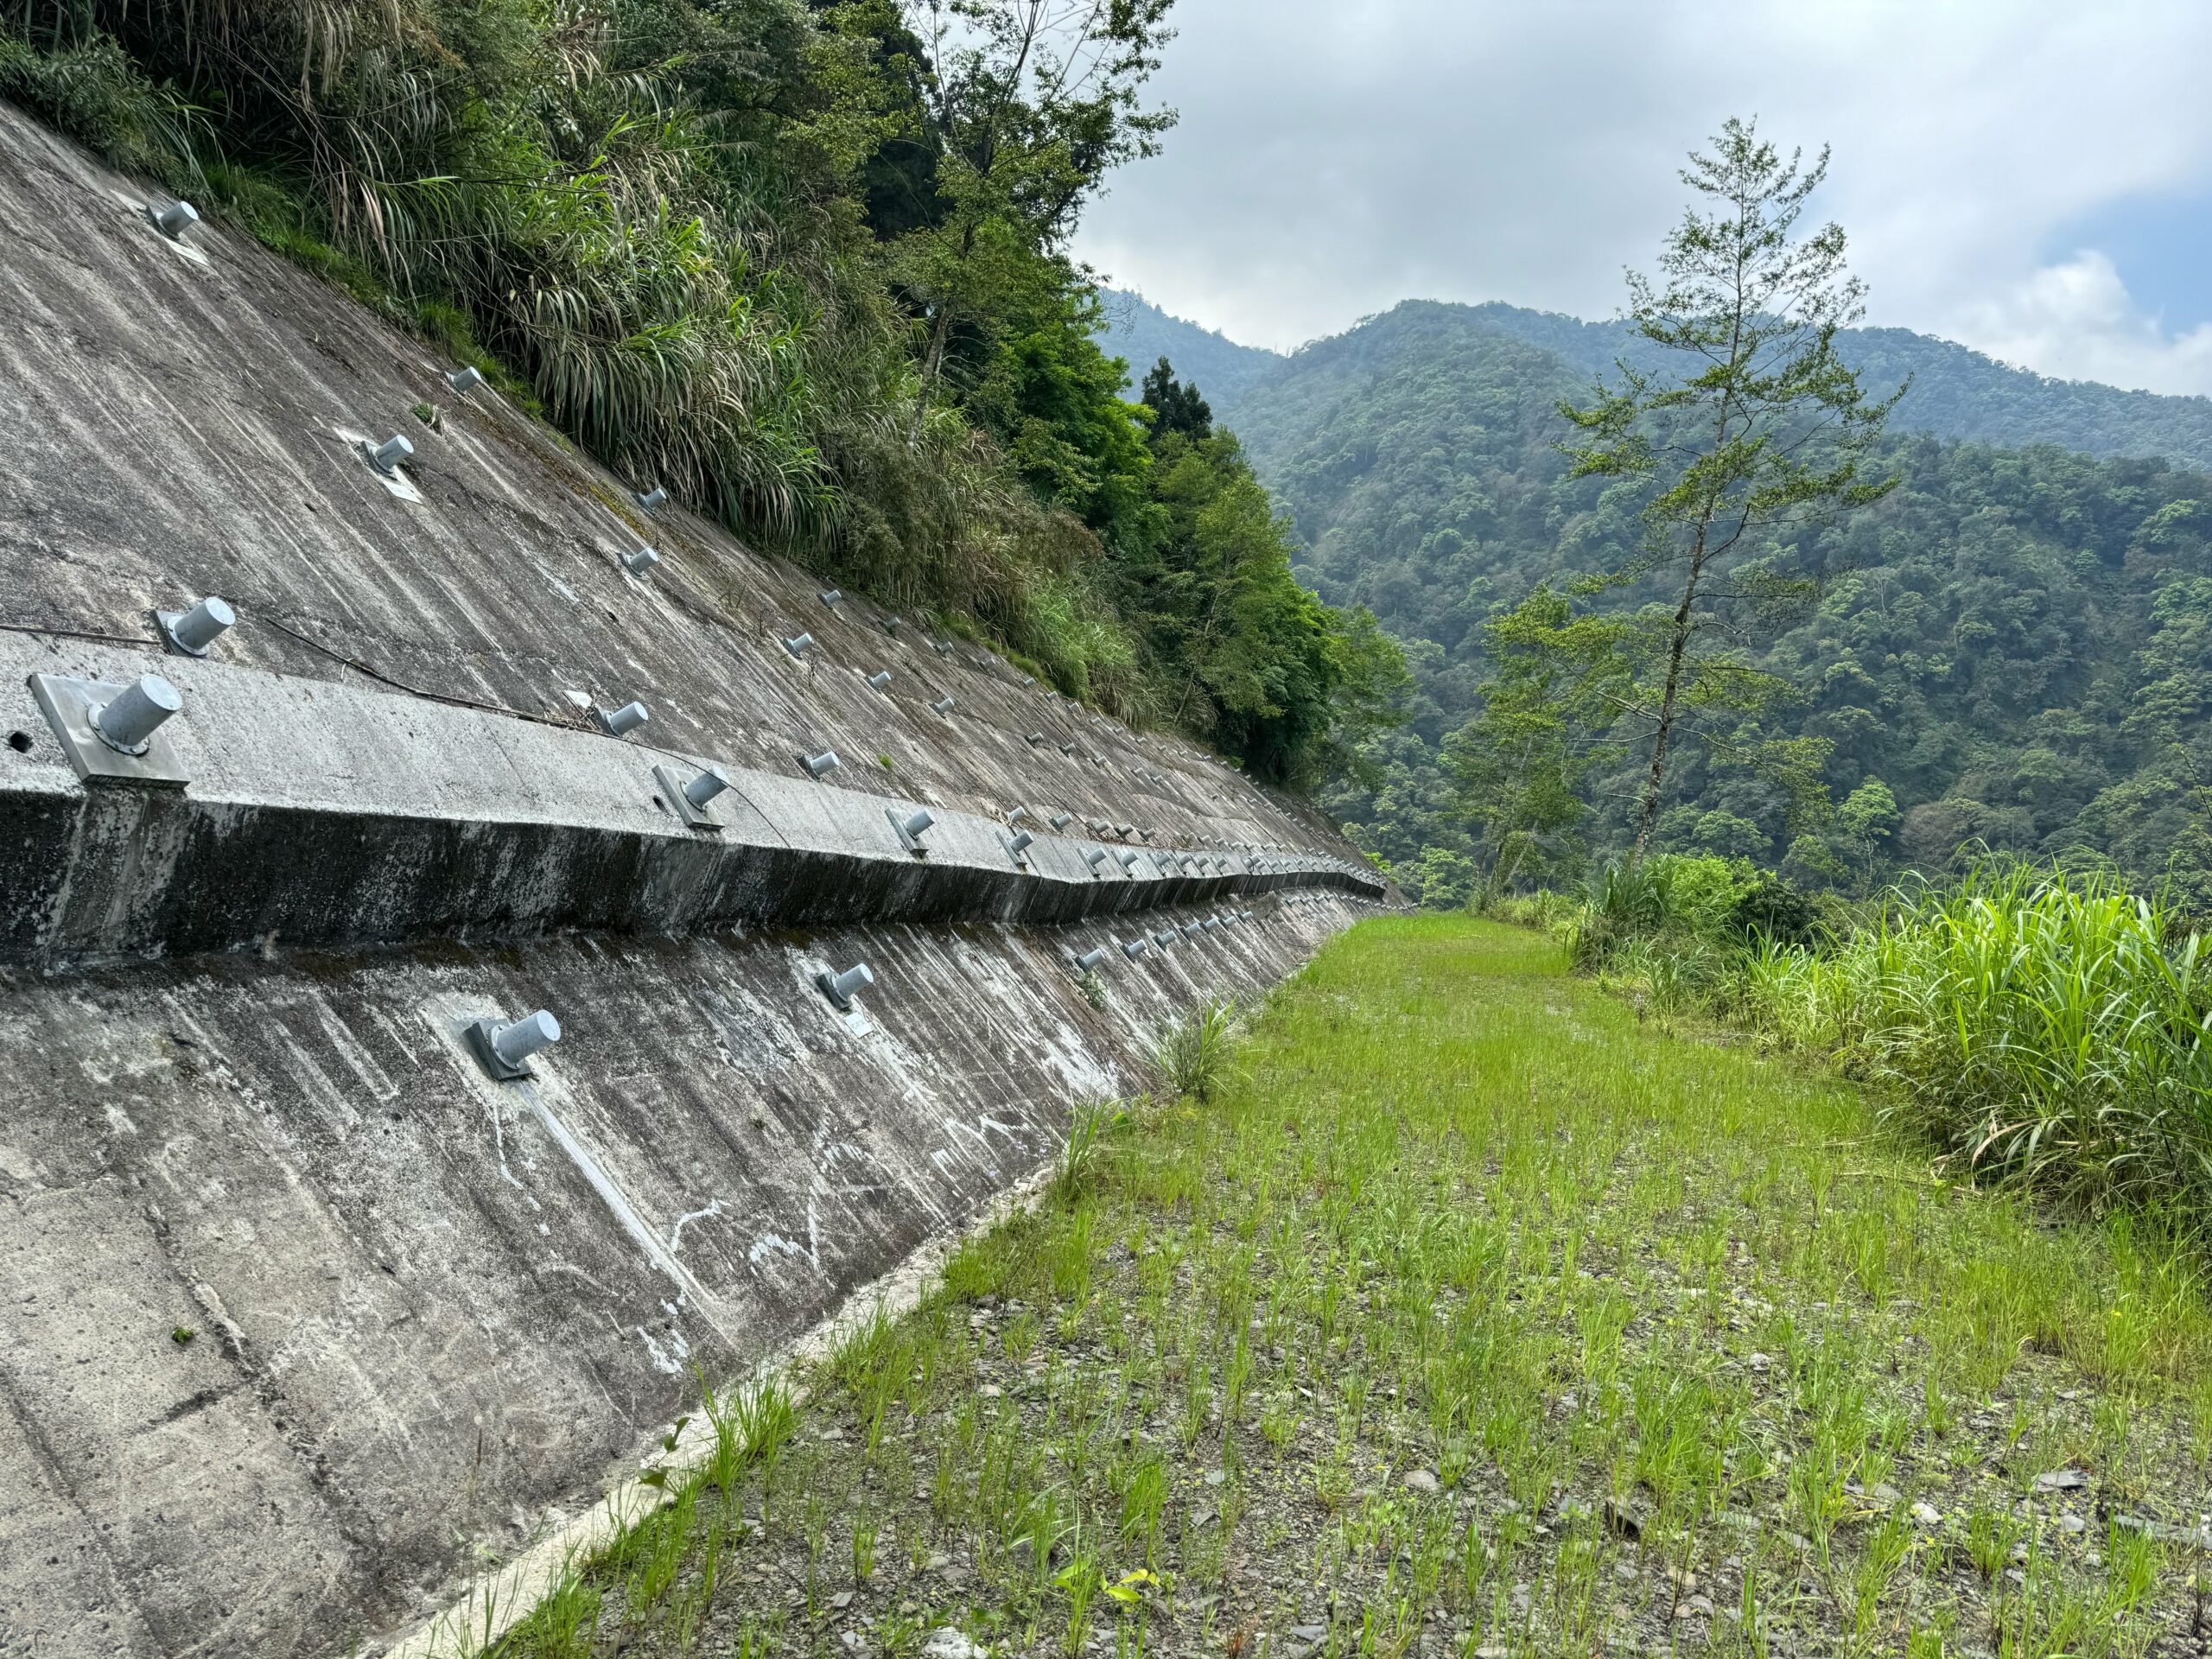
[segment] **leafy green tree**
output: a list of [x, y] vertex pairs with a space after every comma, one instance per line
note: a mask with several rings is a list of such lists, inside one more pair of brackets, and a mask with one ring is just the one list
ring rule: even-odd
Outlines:
[[1152, 459], [1136, 406], [1121, 400], [1126, 365], [1102, 353], [1092, 335], [1097, 305], [1088, 289], [1061, 295], [1033, 327], [1005, 341], [969, 402], [976, 412], [1003, 443], [1016, 468], [1043, 499], [1066, 509], [1112, 547], [1139, 547], [1159, 534], [1160, 514], [1151, 498]]
[[1717, 810], [1700, 814], [1691, 831], [1691, 841], [1700, 850], [1723, 857], [1758, 860], [1769, 856], [1768, 836], [1756, 823], [1732, 813]]
[[1173, 724], [1207, 733], [1263, 774], [1283, 779], [1295, 770], [1295, 754], [1322, 737], [1332, 686], [1327, 610], [1289, 574], [1289, 528], [1243, 459], [1233, 436], [1224, 435], [1192, 443], [1171, 438], [1159, 456], [1158, 497], [1167, 518], [1166, 537], [1158, 553], [1134, 566], [1141, 589], [1136, 601], [1157, 652], [1180, 666], [1162, 714]]
[[1211, 435], [1212, 412], [1195, 385], [1178, 382], [1168, 358], [1162, 354], [1147, 375], [1141, 387], [1141, 402], [1154, 411], [1153, 431], [1157, 435], [1179, 434], [1188, 438], [1199, 439]]
[[1641, 553], [1591, 585], [1593, 590], [1672, 577], [1680, 594], [1671, 606], [1649, 607], [1617, 633], [1615, 656], [1640, 671], [1616, 677], [1624, 715], [1648, 729], [1650, 760], [1636, 821], [1634, 849], [1641, 856], [1657, 817], [1678, 727], [1704, 710], [1748, 710], [1773, 699], [1735, 642], [1745, 625], [1792, 591], [1777, 531], [1881, 499], [1896, 480], [1875, 477], [1866, 458], [1898, 396], [1871, 399], [1836, 351], [1835, 334], [1863, 315], [1863, 283], [1845, 275], [1845, 236], [1834, 223], [1802, 238], [1797, 232], [1807, 200], [1827, 175], [1827, 151], [1808, 166], [1758, 138], [1754, 124], [1732, 119], [1681, 176], [1708, 206], [1691, 205], [1660, 255], [1660, 284], [1631, 272], [1630, 316], [1638, 337], [1692, 365], [1670, 377], [1622, 361], [1614, 388], [1600, 381], [1589, 404], [1560, 406], [1580, 435], [1571, 446], [1573, 475], [1630, 480], [1643, 490]]
[[919, 0], [912, 23], [926, 59], [918, 86], [924, 110], [902, 139], [925, 150], [931, 210], [888, 246], [889, 269], [918, 308], [924, 326], [915, 424], [940, 382], [957, 337], [966, 332], [988, 342], [998, 319], [1035, 312], [1043, 296], [1065, 285], [1058, 258], [1083, 206], [1113, 166], [1155, 153], [1174, 112], [1143, 105], [1141, 94], [1171, 33], [1165, 22], [1173, 0], [1135, 0], [1068, 6], [1053, 0]]
[[1346, 609], [1326, 608], [1331, 627], [1325, 652], [1331, 683], [1329, 722], [1324, 741], [1309, 748], [1292, 772], [1289, 779], [1304, 786], [1316, 785], [1330, 772], [1357, 777], [1367, 773], [1370, 764], [1365, 758], [1376, 740], [1405, 726], [1407, 704], [1414, 687], [1404, 650], [1363, 605]]
[[1891, 839], [1902, 819], [1894, 793], [1880, 779], [1870, 778], [1855, 788], [1836, 809], [1835, 825], [1857, 858], [1862, 877], [1871, 885], [1882, 855], [1884, 845]]
[[1496, 671], [1483, 690], [1481, 711], [1446, 741], [1443, 760], [1457, 786], [1460, 807], [1480, 828], [1489, 857], [1481, 887], [1485, 899], [1497, 897], [1524, 873], [1560, 866], [1580, 850], [1559, 839], [1580, 823], [1586, 809], [1580, 791], [1595, 755], [1573, 719], [1579, 700], [1569, 696], [1570, 661], [1554, 644], [1569, 623], [1569, 603], [1564, 595], [1541, 586], [1522, 605], [1484, 625]]

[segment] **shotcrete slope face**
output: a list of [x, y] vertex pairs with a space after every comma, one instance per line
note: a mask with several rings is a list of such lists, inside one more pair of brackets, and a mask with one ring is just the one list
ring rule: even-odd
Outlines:
[[[1382, 888], [1323, 823], [1181, 744], [1074, 709], [975, 645], [943, 641], [679, 514], [639, 508], [656, 480], [616, 480], [309, 276], [206, 221], [173, 239], [146, 212], [168, 205], [0, 108], [0, 1618], [14, 1647], [45, 1655], [324, 1654], [375, 1642], [437, 1605], [474, 1553], [508, 1553], [598, 1497], [709, 1378], [737, 1376], [1051, 1157], [1077, 1096], [1131, 1090], [1148, 1033], [1203, 997], [1269, 985]], [[121, 754], [98, 726], [148, 674], [177, 694], [142, 755]], [[215, 594], [237, 619], [191, 656], [165, 646], [157, 620]], [[472, 1038], [541, 1008], [561, 1037], [513, 1067]], [[636, 701], [650, 718], [618, 738], [593, 721]], [[413, 454], [388, 474], [365, 452], [397, 434]]]

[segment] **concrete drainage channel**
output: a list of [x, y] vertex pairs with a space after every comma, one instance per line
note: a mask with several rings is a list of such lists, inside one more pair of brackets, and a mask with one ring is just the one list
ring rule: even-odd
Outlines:
[[451, 1606], [473, 1563], [539, 1563], [590, 1532], [705, 1376], [742, 1377], [845, 1305], [1000, 1206], [1055, 1154], [1075, 1099], [1139, 1088], [1152, 1033], [1208, 996], [1261, 995], [1355, 916], [1394, 897], [1325, 822], [1181, 742], [1093, 714], [995, 656], [751, 553], [647, 480], [608, 478], [506, 406], [473, 369], [435, 362], [300, 271], [0, 109], [0, 439], [11, 460], [0, 549], [0, 1645], [48, 1656], [320, 1655], [377, 1649]]

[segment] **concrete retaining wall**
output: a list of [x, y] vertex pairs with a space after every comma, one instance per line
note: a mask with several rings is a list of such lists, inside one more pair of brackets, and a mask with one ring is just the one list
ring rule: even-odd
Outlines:
[[[927, 634], [683, 515], [646, 518], [632, 493], [483, 389], [455, 399], [430, 355], [267, 252], [207, 224], [173, 245], [146, 219], [146, 193], [0, 109], [0, 1652], [97, 1656], [333, 1654], [378, 1640], [434, 1608], [477, 1551], [511, 1552], [627, 1474], [694, 1383], [745, 1368], [1048, 1159], [1079, 1096], [1137, 1087], [1149, 1034], [1205, 996], [1260, 993], [1385, 889], [1319, 817], [1179, 742], [1078, 710], [978, 646]], [[157, 741], [158, 782], [86, 775], [34, 693], [41, 676], [121, 685], [154, 671], [184, 702]], [[565, 1027], [528, 1079], [495, 1083], [467, 1049], [465, 1028], [541, 1007]], [[205, 660], [166, 653], [152, 616], [216, 592], [240, 614]], [[656, 766], [685, 778], [711, 761], [731, 776], [711, 828], [686, 823]], [[388, 486], [356, 442], [395, 430], [416, 441], [409, 474]], [[833, 1007], [814, 976], [863, 960], [877, 976], [854, 1011]], [[585, 715], [639, 698], [652, 710], [645, 731], [616, 741]], [[920, 805], [938, 819], [917, 856], [886, 817]], [[1005, 845], [1014, 804], [1039, 840], [1018, 862]], [[664, 556], [641, 577], [622, 558], [648, 538]], [[816, 780], [798, 759], [828, 748], [844, 764]], [[1068, 957], [1103, 946], [1103, 965], [1078, 982]]]
[[[1113, 961], [1095, 1009], [1058, 961], [1058, 945], [1108, 941], [1107, 928], [910, 927], [664, 939], [570, 936], [481, 950], [447, 944], [351, 955], [242, 954], [15, 982], [0, 1006], [0, 1616], [17, 1648], [42, 1655], [327, 1654], [423, 1613], [450, 1582], [465, 1539], [505, 1552], [616, 1478], [693, 1393], [687, 1366], [730, 1376], [1051, 1155], [1073, 1096], [1133, 1087], [1143, 1033], [1208, 992], [1255, 993], [1297, 964], [1354, 903], [1335, 894], [1309, 906], [1262, 899], [1253, 924]], [[566, 1029], [528, 1083], [492, 1083], [461, 1043], [467, 1022], [547, 1006]], [[878, 977], [849, 1021], [814, 988], [814, 972], [865, 958]], [[1152, 915], [1160, 929], [1201, 912]]]

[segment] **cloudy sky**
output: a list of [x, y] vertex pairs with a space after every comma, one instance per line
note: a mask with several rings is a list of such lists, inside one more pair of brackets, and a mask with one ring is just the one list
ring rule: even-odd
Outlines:
[[1942, 334], [2047, 374], [2212, 395], [2212, 0], [2077, 0], [2070, 5], [2009, 0], [1179, 0], [1177, 38], [1154, 87], [1182, 116], [1162, 156], [1125, 169], [1089, 214], [1077, 251], [1111, 281], [1243, 342], [1287, 348], [1410, 297], [1503, 301], [1598, 318], [1618, 309], [1624, 264], [1647, 265], [1686, 199], [1676, 173], [1683, 153], [1732, 112], [1752, 116], [1778, 142], [1834, 150], [1819, 211], [1842, 222], [1872, 293], [1869, 321]]

